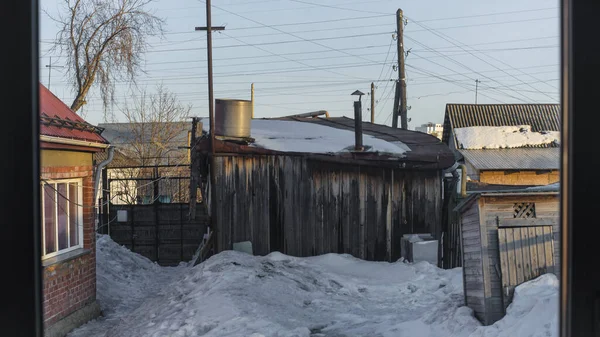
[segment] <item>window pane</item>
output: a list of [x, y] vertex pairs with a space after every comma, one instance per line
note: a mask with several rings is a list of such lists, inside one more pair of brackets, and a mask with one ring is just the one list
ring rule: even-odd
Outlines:
[[78, 224], [79, 226], [79, 208], [76, 203], [79, 203], [78, 190], [77, 183], [70, 183], [69, 186], [69, 199], [71, 202], [69, 203], [70, 217], [69, 225], [70, 227], [70, 246], [75, 246], [79, 244], [78, 239], [79, 241], [79, 232], [78, 234], [79, 229]]
[[66, 198], [67, 194], [67, 188], [66, 184], [62, 183], [63, 184], [57, 184], [58, 196], [58, 222], [57, 226], [58, 230], [58, 246], [60, 250], [68, 248], [68, 210], [69, 204]]
[[56, 245], [55, 236], [56, 235], [55, 228], [55, 199], [53, 185], [44, 184], [44, 216], [45, 238], [45, 245], [46, 249], [45, 254], [50, 254], [56, 251], [55, 243]]

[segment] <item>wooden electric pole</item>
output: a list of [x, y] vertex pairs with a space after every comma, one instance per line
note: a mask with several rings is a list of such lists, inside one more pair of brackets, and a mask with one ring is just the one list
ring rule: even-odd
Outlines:
[[252, 83], [251, 86], [251, 118], [253, 119], [255, 118], [254, 111], [254, 83]]
[[403, 11], [398, 8], [396, 17], [397, 21], [397, 44], [398, 66], [398, 79], [396, 86], [392, 124], [393, 129], [398, 127], [398, 116], [400, 115], [402, 129], [407, 129], [407, 116], [406, 93], [405, 59], [405, 55], [403, 41], [403, 32], [404, 24]]
[[371, 84], [371, 123], [375, 124], [375, 86], [373, 82]]
[[210, 167], [209, 171], [210, 179], [210, 221], [212, 229], [215, 232], [214, 247], [215, 254], [219, 252], [218, 227], [215, 225], [216, 221], [216, 206], [216, 194], [215, 159], [215, 135], [214, 112], [213, 76], [212, 57], [212, 30], [224, 30], [226, 27], [212, 27], [211, 20], [211, 0], [206, 0], [206, 27], [196, 27], [195, 30], [198, 31], [207, 30], [207, 53], [208, 75], [209, 112], [210, 136]]

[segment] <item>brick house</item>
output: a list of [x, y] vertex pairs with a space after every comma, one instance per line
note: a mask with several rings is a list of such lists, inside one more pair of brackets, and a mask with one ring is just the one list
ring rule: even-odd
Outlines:
[[[521, 186], [541, 186], [559, 182], [560, 144], [549, 140], [560, 137], [560, 104], [446, 104], [442, 141], [447, 144], [454, 153], [457, 162], [466, 166], [468, 179], [479, 184], [500, 186], [504, 185]], [[475, 147], [469, 147], [464, 143], [477, 143]], [[519, 138], [511, 137], [510, 132], [515, 133]]]
[[87, 123], [40, 83], [40, 153], [41, 187], [42, 247], [44, 329], [46, 336], [64, 336], [74, 328], [99, 315], [100, 310], [96, 300], [95, 212], [94, 180], [95, 170], [93, 154], [107, 149], [110, 145], [100, 134], [102, 130]]

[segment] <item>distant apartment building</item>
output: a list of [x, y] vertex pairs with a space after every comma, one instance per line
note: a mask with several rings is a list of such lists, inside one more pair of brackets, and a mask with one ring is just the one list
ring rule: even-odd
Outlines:
[[415, 131], [421, 132], [434, 135], [435, 136], [441, 140], [442, 139], [443, 131], [443, 124], [427, 123], [425, 124], [420, 125], [422, 126], [415, 127]]

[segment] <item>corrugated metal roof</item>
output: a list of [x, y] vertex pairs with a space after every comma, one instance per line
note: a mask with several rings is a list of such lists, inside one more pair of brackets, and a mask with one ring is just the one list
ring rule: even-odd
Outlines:
[[458, 150], [470, 164], [475, 168], [479, 170], [516, 170], [520, 169], [525, 170], [556, 170], [560, 168], [560, 148], [513, 148], [515, 149]]
[[507, 126], [530, 125], [533, 132], [548, 131], [560, 131], [560, 104], [447, 104], [445, 114], [444, 127], [442, 141], [448, 144], [452, 129], [459, 128], [477, 126]]
[[73, 111], [57, 97], [44, 86], [40, 83], [40, 133], [41, 135], [72, 139], [82, 140], [106, 144], [108, 141], [100, 135], [100, 130], [87, 122]]

